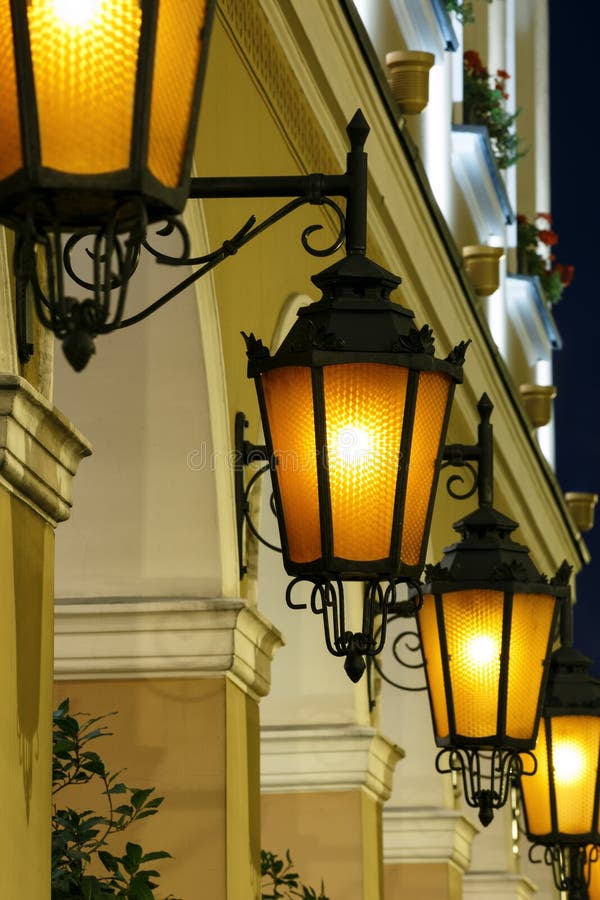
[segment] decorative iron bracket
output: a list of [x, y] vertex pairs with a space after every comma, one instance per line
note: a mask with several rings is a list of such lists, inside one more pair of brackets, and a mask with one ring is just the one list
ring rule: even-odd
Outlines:
[[[247, 567], [244, 561], [244, 522], [259, 541], [269, 548], [277, 552], [281, 552], [281, 548], [274, 545], [262, 537], [251, 519], [249, 497], [255, 485], [261, 477], [275, 465], [275, 461], [269, 459], [265, 445], [253, 444], [244, 438], [245, 430], [249, 424], [243, 412], [237, 412], [235, 419], [235, 495], [238, 553], [240, 578], [246, 574]], [[257, 462], [262, 462], [266, 464], [257, 469], [246, 484], [244, 476], [245, 467]]]
[[[189, 235], [182, 221], [174, 215], [166, 215], [162, 226], [151, 239], [148, 235], [148, 211], [140, 198], [132, 197], [115, 209], [113, 218], [102, 226], [79, 230], [65, 240], [58, 222], [49, 228], [46, 223], [53, 221], [52, 210], [44, 208], [43, 217], [30, 216], [17, 233], [14, 255], [14, 268], [17, 285], [17, 341], [20, 358], [24, 362], [31, 354], [31, 341], [26, 332], [27, 312], [22, 308], [29, 304], [29, 287], [41, 323], [62, 340], [64, 353], [75, 370], [82, 370], [95, 350], [94, 340], [99, 335], [136, 324], [164, 305], [272, 225], [303, 205], [325, 205], [336, 213], [339, 228], [334, 241], [325, 249], [316, 249], [309, 244], [309, 237], [324, 226], [316, 224], [304, 229], [301, 239], [304, 249], [316, 257], [334, 254], [345, 241], [347, 254], [364, 254], [366, 249], [367, 161], [364, 145], [370, 129], [360, 109], [346, 128], [350, 144], [345, 172], [338, 175], [311, 174], [302, 176], [213, 177], [192, 178], [189, 199], [238, 198], [294, 198], [259, 224], [253, 216], [230, 238], [215, 250], [203, 256], [194, 257], [191, 252]], [[162, 265], [200, 267], [140, 312], [129, 317], [125, 317], [125, 301], [130, 280], [137, 270], [143, 250], [149, 253]], [[154, 247], [153, 240], [178, 234], [181, 245], [179, 255], [170, 255]], [[65, 285], [65, 274], [90, 294], [84, 301], [68, 295]], [[91, 265], [91, 273], [76, 272], [75, 252], [80, 246], [84, 247], [83, 259]], [[123, 233], [121, 223], [125, 208], [136, 208], [134, 223], [128, 232]], [[346, 199], [345, 215], [331, 197]], [[40, 248], [40, 263], [36, 258], [36, 247]]]

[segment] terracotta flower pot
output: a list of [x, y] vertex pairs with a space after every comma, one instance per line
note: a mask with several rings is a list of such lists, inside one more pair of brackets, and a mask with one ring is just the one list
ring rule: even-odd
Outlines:
[[389, 81], [392, 92], [402, 112], [408, 114], [420, 113], [427, 105], [429, 97], [429, 71], [435, 61], [434, 55], [428, 52], [416, 51], [394, 51], [386, 54], [385, 62], [390, 75]]
[[590, 530], [594, 525], [594, 510], [598, 499], [598, 495], [593, 493], [571, 492], [567, 492], [564, 496], [574, 521], [580, 532], [585, 532]]
[[504, 252], [503, 248], [484, 245], [471, 245], [463, 247], [462, 252], [466, 272], [469, 277], [478, 296], [487, 296], [492, 294], [499, 288], [500, 278], [499, 261]]
[[543, 386], [532, 384], [522, 384], [519, 388], [522, 399], [529, 418], [534, 428], [538, 428], [548, 424], [551, 418], [552, 408], [552, 401], [556, 395], [556, 387], [552, 385], [548, 386]]

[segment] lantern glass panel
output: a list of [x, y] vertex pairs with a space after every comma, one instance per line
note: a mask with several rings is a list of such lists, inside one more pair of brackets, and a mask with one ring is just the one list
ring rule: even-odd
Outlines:
[[129, 167], [138, 54], [142, 14], [138, 0], [32, 0], [27, 9], [40, 132], [41, 162], [43, 166], [76, 174], [99, 174], [125, 169]]
[[[201, 41], [201, 31], [206, 13], [206, 0], [161, 0], [159, 10], [150, 124], [150, 134], [148, 163], [151, 173], [169, 187], [176, 187], [180, 180], [182, 165], [186, 149], [195, 87], [202, 46]], [[190, 35], [195, 36], [194, 41], [190, 40]]]
[[600, 744], [600, 718], [593, 716], [556, 716], [551, 718], [552, 738], [552, 760], [556, 798], [558, 830], [564, 833], [579, 834], [593, 830], [595, 792]]
[[427, 676], [430, 699], [432, 708], [436, 740], [443, 741], [447, 739], [449, 735], [448, 707], [443, 674], [443, 669], [436, 610], [435, 599], [433, 595], [425, 595], [422, 607], [418, 614], [420, 633]]
[[372, 561], [390, 556], [393, 519], [398, 477], [399, 451], [403, 424], [408, 373], [405, 367], [360, 363], [326, 366], [323, 370], [329, 477], [332, 514], [334, 556], [345, 559]]
[[296, 563], [304, 563], [313, 561], [321, 557], [321, 541], [317, 476], [317, 460], [313, 409], [311, 369], [307, 367], [294, 366], [273, 369], [262, 374], [262, 381], [274, 455], [277, 459], [276, 476], [280, 494], [290, 559]]
[[[521, 779], [521, 788], [523, 795], [527, 818], [527, 832], [539, 836], [552, 833], [552, 827], [547, 743], [546, 734], [547, 720], [542, 717], [534, 753], [537, 763], [536, 772]], [[530, 767], [526, 759], [524, 765], [526, 771]]]
[[443, 598], [444, 618], [457, 733], [469, 739], [496, 734], [497, 729], [500, 663], [504, 598], [503, 592], [490, 590], [472, 590], [445, 594]]
[[2, 88], [0, 92], [0, 136], [2, 144], [2, 151], [0, 155], [0, 179], [7, 177], [20, 169], [22, 165], [22, 156], [14, 53], [12, 23], [9, 0], [0, 0], [0, 70], [2, 74]]
[[[549, 716], [543, 720], [534, 752], [538, 765], [536, 774], [523, 778], [521, 782], [527, 816], [528, 833], [536, 837], [542, 837], [556, 831], [572, 835], [583, 835], [595, 831], [595, 803], [600, 745], [600, 720], [597, 716], [569, 715], [563, 716]], [[554, 787], [557, 820], [555, 830], [552, 826], [550, 793], [552, 780]], [[548, 729], [552, 750], [551, 774], [548, 770]]]
[[545, 659], [548, 653], [550, 633], [552, 626], [556, 602], [555, 596], [530, 594], [515, 594], [513, 598], [508, 676], [506, 726], [507, 735], [513, 738], [532, 739], [544, 671]]
[[418, 565], [421, 561], [423, 542], [435, 472], [435, 464], [438, 454], [452, 382], [449, 376], [442, 373], [420, 372], [410, 455], [410, 461], [406, 493], [405, 509], [411, 512], [405, 517], [402, 534], [401, 557], [406, 565]]

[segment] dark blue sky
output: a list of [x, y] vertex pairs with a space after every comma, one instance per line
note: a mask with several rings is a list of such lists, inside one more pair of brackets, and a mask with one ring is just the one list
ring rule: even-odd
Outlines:
[[[557, 474], [562, 490], [600, 492], [600, 346], [598, 342], [600, 322], [600, 243], [598, 239], [600, 203], [597, 82], [598, 37], [600, 22], [600, 10], [596, 3], [585, 4], [585, 11], [577, 12], [577, 5], [563, 0], [550, 0], [550, 83], [552, 209], [555, 229], [559, 236], [556, 254], [558, 262], [575, 265], [575, 279], [553, 311], [563, 339], [563, 350], [554, 354], [555, 380], [558, 391], [555, 406], [557, 437]], [[584, 536], [593, 560], [578, 576], [575, 615], [575, 646], [594, 660], [594, 675], [600, 676], [600, 511], [596, 510], [597, 526]]]

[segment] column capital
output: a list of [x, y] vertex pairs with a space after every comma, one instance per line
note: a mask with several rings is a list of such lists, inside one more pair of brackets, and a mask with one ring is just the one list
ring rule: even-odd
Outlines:
[[388, 864], [409, 863], [445, 863], [452, 861], [463, 873], [468, 870], [471, 859], [471, 847], [473, 839], [479, 830], [473, 823], [459, 812], [443, 808], [409, 808], [385, 807], [383, 814], [383, 832], [384, 862]]
[[373, 728], [351, 725], [289, 726], [266, 726], [261, 729], [261, 792], [266, 793], [343, 791], [365, 788], [376, 799], [385, 800], [390, 796], [395, 765], [404, 755], [403, 751]]
[[55, 676], [57, 680], [140, 678], [193, 678], [227, 676], [257, 700], [268, 693], [270, 686], [270, 666], [275, 650], [284, 643], [281, 633], [254, 608], [246, 606], [243, 600], [234, 598], [106, 598], [79, 600], [57, 600], [55, 606]]
[[31, 506], [53, 526], [69, 517], [72, 504], [71, 484], [81, 459], [92, 454], [91, 444], [65, 417], [24, 379], [14, 374], [0, 373], [0, 482]]
[[530, 900], [537, 891], [535, 885], [525, 876], [505, 872], [501, 873], [475, 873], [466, 874], [463, 880], [463, 897], [475, 900], [483, 900], [487, 898], [491, 900]]

